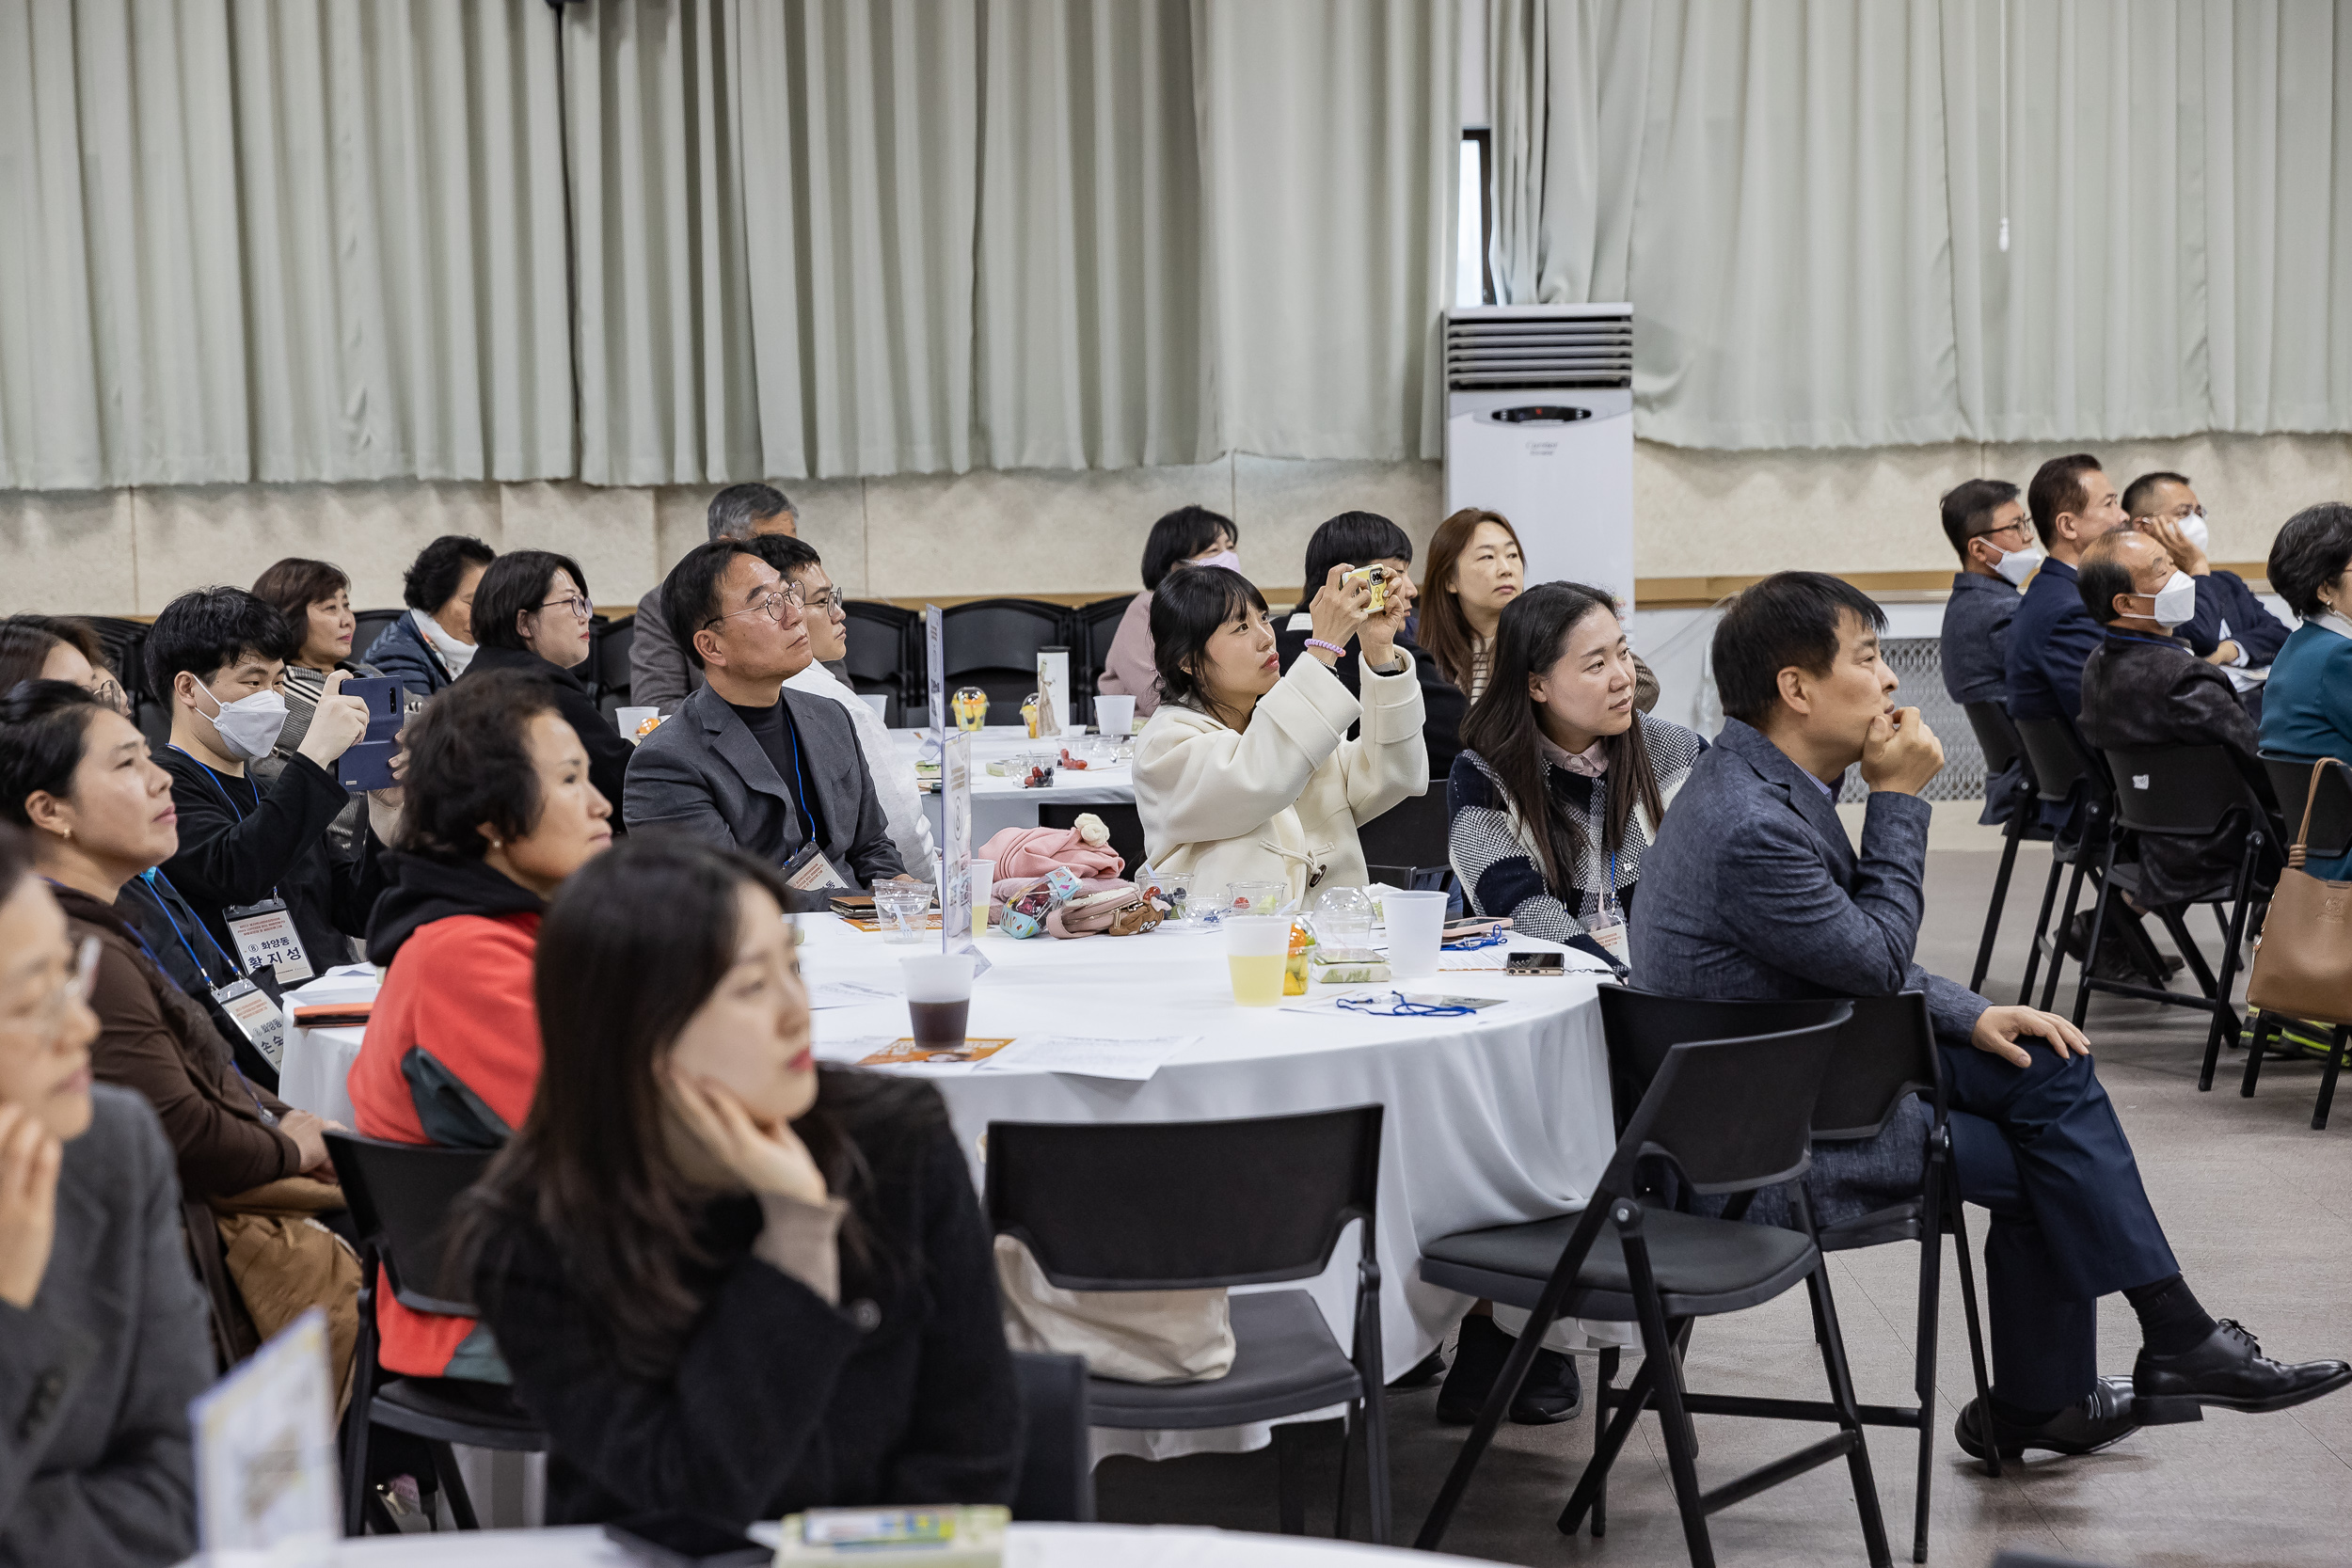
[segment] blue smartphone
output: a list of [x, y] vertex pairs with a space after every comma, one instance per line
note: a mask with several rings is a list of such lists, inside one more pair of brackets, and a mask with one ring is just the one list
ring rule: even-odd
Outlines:
[[342, 695], [358, 698], [368, 706], [369, 721], [364, 736], [345, 751], [338, 760], [338, 780], [348, 790], [356, 792], [394, 787], [391, 763], [407, 713], [403, 683], [387, 676], [348, 680], [341, 689]]

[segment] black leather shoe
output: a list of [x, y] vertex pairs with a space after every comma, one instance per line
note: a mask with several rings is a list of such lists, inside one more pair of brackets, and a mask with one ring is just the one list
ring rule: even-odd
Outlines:
[[[1475, 1421], [1517, 1340], [1485, 1314], [1464, 1318], [1452, 1369], [1448, 1371], [1434, 1413], [1441, 1424], [1469, 1425]], [[1516, 1424], [1532, 1425], [1552, 1424], [1573, 1418], [1581, 1409], [1581, 1382], [1573, 1357], [1555, 1352], [1539, 1350], [1509, 1409], [1508, 1418]]]
[[2133, 1381], [2119, 1377], [2102, 1377], [2088, 1396], [2046, 1421], [2031, 1427], [2012, 1426], [1991, 1414], [1980, 1399], [1970, 1401], [1955, 1421], [1955, 1438], [1963, 1451], [1981, 1461], [1993, 1447], [2004, 1461], [2018, 1460], [2028, 1450], [2044, 1450], [2068, 1455], [2085, 1454], [2104, 1449], [2134, 1433], [2140, 1423], [2135, 1410]]
[[2136, 1363], [2133, 1380], [2140, 1419], [2153, 1424], [2201, 1419], [2201, 1407], [2214, 1406], [2249, 1413], [2269, 1413], [2299, 1404], [2352, 1384], [2352, 1365], [2338, 1359], [2287, 1365], [2265, 1356], [2253, 1337], [2233, 1320], [2225, 1319], [2193, 1350], [2172, 1355], [2154, 1355], [2143, 1348]]
[[1446, 1373], [1447, 1365], [1440, 1351], [1433, 1351], [1406, 1372], [1390, 1383], [1389, 1387], [1393, 1390], [1414, 1390], [1433, 1386]]

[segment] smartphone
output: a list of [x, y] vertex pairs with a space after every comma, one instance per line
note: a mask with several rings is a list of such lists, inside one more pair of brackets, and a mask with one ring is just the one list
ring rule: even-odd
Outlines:
[[1381, 565], [1375, 564], [1358, 568], [1343, 575], [1343, 581], [1362, 581], [1369, 585], [1371, 593], [1368, 608], [1374, 612], [1385, 610], [1387, 595], [1387, 569]]
[[1565, 955], [1555, 952], [1515, 952], [1506, 958], [1505, 974], [1559, 975], [1565, 974]]
[[341, 693], [360, 699], [369, 708], [368, 727], [362, 738], [347, 749], [338, 760], [338, 781], [352, 792], [393, 787], [396, 783], [390, 767], [408, 711], [403, 683], [387, 676], [346, 681]]
[[662, 1568], [742, 1568], [771, 1562], [774, 1553], [726, 1523], [691, 1513], [678, 1512], [635, 1515], [604, 1524], [605, 1535], [638, 1560]]

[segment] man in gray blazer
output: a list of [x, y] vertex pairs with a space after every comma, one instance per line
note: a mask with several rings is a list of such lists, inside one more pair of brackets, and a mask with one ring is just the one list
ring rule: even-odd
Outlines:
[[[1892, 705], [1897, 680], [1879, 655], [1883, 613], [1855, 588], [1820, 574], [1782, 573], [1740, 594], [1716, 630], [1710, 659], [1727, 720], [1661, 821], [1631, 914], [1630, 950], [1639, 985], [1674, 995], [1765, 999], [1924, 992], [1940, 1046], [1961, 1196], [1993, 1213], [1985, 1247], [1994, 1370], [1990, 1411], [1971, 1401], [1955, 1433], [1969, 1453], [2088, 1452], [2120, 1440], [2146, 1419], [2194, 1419], [2206, 1403], [2245, 1411], [2280, 1410], [2352, 1383], [2345, 1362], [2277, 1363], [2233, 1323], [2214, 1323], [2184, 1282], [2082, 1035], [2056, 1014], [1994, 1004], [1913, 961], [1920, 922], [1930, 805], [1917, 795], [1943, 767], [1942, 748], [1915, 709]], [[1922, 1121], [1912, 1115], [1867, 1144], [1819, 1147], [1808, 1183], [1824, 1213], [1842, 1216], [1919, 1189]], [[2120, 1291], [2140, 1318], [2142, 1347], [2131, 1380], [2096, 1374], [2096, 1298]], [[1836, 785], [1857, 762], [1869, 791], [1858, 854], [1833, 806]]]
[[[806, 856], [820, 853], [839, 884], [862, 889], [875, 879], [907, 879], [848, 714], [829, 699], [782, 689], [784, 681], [806, 666], [811, 656], [797, 589], [742, 542], [729, 539], [696, 546], [664, 582], [664, 609], [673, 626], [691, 629], [680, 644], [708, 682], [638, 746], [627, 771], [623, 816], [631, 830], [670, 826], [754, 854], [789, 871], [803, 887], [822, 886], [822, 867], [808, 867]], [[803, 907], [822, 908], [821, 893]]]

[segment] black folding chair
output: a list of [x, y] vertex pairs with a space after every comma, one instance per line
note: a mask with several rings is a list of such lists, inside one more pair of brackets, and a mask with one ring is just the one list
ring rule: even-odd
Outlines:
[[921, 644], [922, 617], [915, 612], [882, 601], [845, 600], [847, 659], [852, 689], [861, 694], [884, 693], [889, 699], [884, 721], [896, 726], [903, 721], [904, 711], [925, 702], [926, 659]]
[[1443, 781], [1437, 781], [1420, 797], [1407, 797], [1379, 816], [1359, 825], [1358, 834], [1367, 863], [1430, 867], [1450, 864], [1450, 817], [1447, 808], [1447, 793]]
[[[1911, 1241], [1921, 1243], [1915, 1365], [1915, 1407], [1860, 1405], [1862, 1422], [1918, 1431], [1914, 1560], [1926, 1561], [1935, 1433], [1935, 1380], [1944, 1236], [1953, 1237], [1978, 1396], [1987, 1398], [1989, 1384], [1972, 1259], [1953, 1161], [1948, 1105], [1931, 1017], [1920, 992], [1852, 1000], [1728, 1001], [1671, 997], [1605, 986], [1600, 990], [1613, 1103], [1621, 1135], [1670, 1047], [1686, 1040], [1747, 1037], [1813, 1026], [1850, 1009], [1811, 1115], [1814, 1144], [1875, 1138], [1910, 1094], [1928, 1094], [1932, 1110], [1919, 1196], [1820, 1228], [1820, 1244], [1824, 1254]], [[1620, 1353], [1607, 1348], [1599, 1356], [1597, 1420], [1623, 1399], [1613, 1383]], [[1605, 1481], [1591, 1510], [1595, 1535], [1605, 1532]], [[1813, 1405], [1811, 1419], [1835, 1419], [1834, 1406]], [[1691, 1394], [1685, 1404], [1708, 1414], [1710, 1399]], [[1986, 1459], [1988, 1474], [2000, 1475], [1997, 1455]]]
[[[2034, 780], [2037, 802], [2060, 805], [2075, 802], [2079, 835], [2070, 843], [2061, 832], [2053, 839], [2051, 867], [2037, 918], [2036, 931], [2017, 1002], [2021, 1006], [2032, 1001], [2035, 978], [2045, 957], [2050, 965], [2038, 1006], [2046, 1011], [2054, 1001], [2066, 954], [2065, 938], [2072, 927], [2084, 880], [2101, 865], [2113, 827], [2114, 797], [2105, 763], [2084, 744], [2071, 721], [2060, 719], [2013, 721]], [[2152, 973], [2162, 973], [2161, 962], [2136, 923], [2124, 922], [2120, 929]], [[2054, 930], [2050, 918], [2063, 869], [2071, 865], [2063, 909]], [[2087, 948], [2083, 965], [2087, 970], [2096, 959], [2096, 948]]]
[[[1390, 1526], [1390, 1481], [1384, 1404], [1375, 1220], [1382, 1106], [1369, 1105], [1303, 1115], [1218, 1121], [1107, 1124], [993, 1122], [987, 1132], [986, 1202], [993, 1230], [1022, 1240], [1049, 1281], [1061, 1289], [1093, 1291], [1188, 1290], [1305, 1280], [1322, 1274], [1347, 1223], [1361, 1225], [1352, 1354], [1343, 1353], [1311, 1295], [1304, 1290], [1238, 1292], [1229, 1298], [1237, 1357], [1226, 1377], [1209, 1382], [1149, 1385], [1090, 1377], [1087, 1392], [1093, 1425], [1130, 1430], [1217, 1428], [1266, 1421], [1343, 1403], [1350, 1406], [1349, 1429], [1362, 1437], [1374, 1540], [1386, 1543]], [[1275, 1427], [1283, 1531], [1304, 1532], [1296, 1427]], [[1347, 1535], [1347, 1441], [1343, 1439], [1336, 1535]]]
[[98, 636], [116, 679], [135, 707], [141, 699], [151, 695], [144, 651], [150, 629], [149, 624], [117, 617], [90, 616], [83, 618]]
[[473, 1318], [470, 1281], [447, 1254], [448, 1222], [456, 1198], [479, 1178], [495, 1152], [386, 1142], [342, 1132], [327, 1132], [326, 1141], [361, 1242], [362, 1279], [358, 1301], [358, 1337], [352, 1400], [346, 1421], [344, 1529], [347, 1536], [361, 1533], [371, 1425], [379, 1425], [425, 1439], [437, 1476], [461, 1530], [480, 1528], [450, 1445], [527, 1452], [546, 1450], [548, 1437], [504, 1386], [465, 1379], [390, 1375], [379, 1364], [374, 1299], [380, 1281], [403, 1306], [421, 1311]]
[[[2087, 951], [2095, 957], [2119, 892], [2139, 890], [2137, 868], [2115, 862], [2125, 832], [2144, 841], [2168, 836], [2201, 838], [2243, 829], [2239, 864], [2228, 887], [2153, 910], [2172, 937], [2201, 990], [2194, 997], [2161, 987], [2095, 977], [2089, 960], [2080, 969], [2072, 1021], [2081, 1026], [2092, 990], [2204, 1010], [2211, 1016], [2199, 1088], [2209, 1090], [2225, 1031], [2235, 1047], [2241, 1035], [2233, 998], [2250, 907], [2266, 864], [2276, 865], [2280, 829], [2226, 749], [2218, 746], [2107, 749], [2104, 756], [2115, 783], [2115, 829], [2103, 844], [2098, 891]], [[2222, 927], [2224, 942], [2218, 973], [2209, 966], [2181, 914], [2187, 902], [2211, 903]]]
[[[1073, 612], [1073, 684], [1091, 700], [1106, 664], [1108, 650], [1133, 599], [1134, 594], [1123, 594], [1081, 605]], [[1075, 667], [1082, 657], [1083, 673]]]
[[[1803, 1175], [1809, 1169], [1809, 1128], [1819, 1090], [1851, 1008], [1837, 1004], [1829, 1022], [1755, 1037], [1677, 1043], [1668, 1049], [1583, 1212], [1578, 1214], [1451, 1235], [1423, 1246], [1420, 1273], [1432, 1285], [1530, 1310], [1531, 1316], [1447, 1478], [1415, 1544], [1436, 1550], [1481, 1455], [1518, 1392], [1549, 1325], [1563, 1316], [1639, 1323], [1645, 1355], [1559, 1520], [1563, 1533], [1573, 1533], [1598, 1497], [1604, 1479], [1644, 1408], [1657, 1407], [1689, 1553], [1696, 1568], [1714, 1562], [1705, 1516], [1842, 1456], [1847, 1459], [1870, 1563], [1883, 1568], [1890, 1561], [1863, 1428]], [[1686, 1397], [1676, 1351], [1691, 1320], [1758, 1307], [1801, 1282], [1808, 1288], [1831, 1403]], [[1827, 1409], [1837, 1433], [1707, 1493], [1699, 1491], [1690, 1415], [1701, 1407], [1710, 1414], [1810, 1418]], [[1642, 1196], [1637, 1164], [1654, 1156], [1669, 1163], [1691, 1192], [1730, 1198], [1722, 1219], [1677, 1212]], [[1789, 1183], [1796, 1229], [1742, 1223], [1756, 1191]]]
[[1089, 1371], [1083, 1356], [1015, 1352], [1013, 1361], [1023, 1398], [1023, 1462], [1012, 1504], [1013, 1518], [1028, 1522], [1089, 1523], [1095, 1518], [1088, 1394]]
[[[1969, 990], [1981, 992], [1993, 955], [2019, 845], [2031, 832], [2039, 800], [2031, 796], [2015, 803], [2003, 830], [2004, 849], [1988, 908], [1979, 947], [1969, 983]], [[1987, 780], [1999, 776], [2014, 762], [2025, 762], [2024, 744], [2004, 705], [1993, 700], [1963, 705], [1984, 758]], [[2029, 762], [2026, 764], [2026, 781], [2030, 789], [2035, 784]]]
[[948, 689], [976, 685], [989, 694], [992, 714], [998, 722], [1020, 722], [1018, 709], [1025, 695], [1037, 689], [1037, 654], [1047, 647], [1071, 644], [1069, 611], [1062, 606], [1044, 601], [1017, 598], [991, 598], [952, 606], [943, 611], [944, 672]]
[[595, 685], [599, 710], [608, 717], [615, 715], [620, 707], [630, 705], [631, 662], [636, 616], [632, 614], [606, 626], [597, 639], [594, 652]]
[[[2286, 814], [2299, 821], [2296, 835], [2310, 860], [2331, 860], [2352, 850], [2352, 776], [2340, 767], [2319, 768], [2316, 782], [2312, 776], [2317, 759], [2293, 758], [2264, 752], [2260, 758], [2272, 783], [2274, 795]], [[2352, 1023], [2335, 1022], [2311, 1122], [2313, 1131], [2326, 1130], [2338, 1078], [2352, 1035]], [[2277, 1044], [2289, 1019], [2257, 1009], [2241, 1089], [2242, 1098], [2254, 1095], [2265, 1050], [2281, 1049]], [[2302, 801], [2299, 816], [2295, 802]]]
[[385, 630], [408, 611], [404, 608], [355, 610], [355, 629], [350, 657], [356, 660], [364, 660], [367, 653]]

